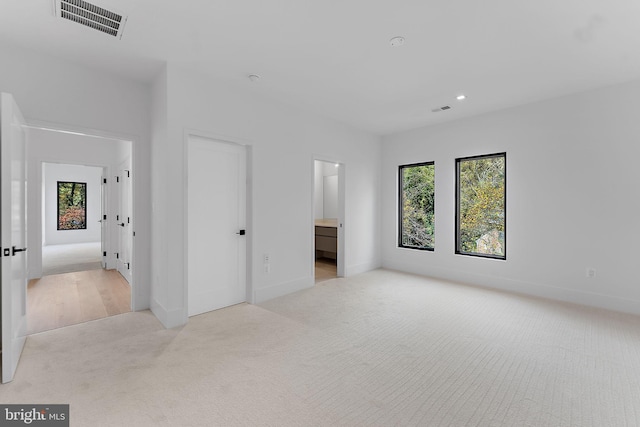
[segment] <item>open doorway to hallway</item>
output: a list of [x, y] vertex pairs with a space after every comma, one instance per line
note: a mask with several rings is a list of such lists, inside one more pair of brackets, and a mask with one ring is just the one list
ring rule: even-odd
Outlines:
[[75, 133], [55, 131], [50, 129], [30, 128], [27, 143], [30, 150], [28, 161], [30, 174], [28, 182], [30, 206], [34, 207], [28, 210], [29, 238], [31, 247], [29, 261], [29, 281], [27, 293], [27, 333], [31, 334], [119, 314], [131, 311], [132, 279], [132, 227], [133, 219], [130, 200], [132, 193], [131, 170], [132, 142]]

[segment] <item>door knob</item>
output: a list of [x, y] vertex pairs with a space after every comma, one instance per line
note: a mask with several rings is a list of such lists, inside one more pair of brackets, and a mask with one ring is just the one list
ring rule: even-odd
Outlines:
[[12, 248], [12, 256], [14, 256], [19, 252], [24, 252], [28, 249], [26, 247], [24, 248], [16, 248], [14, 245]]
[[241, 235], [245, 235], [246, 233], [246, 232], [243, 228], [242, 230], [238, 230], [240, 231], [235, 234]]

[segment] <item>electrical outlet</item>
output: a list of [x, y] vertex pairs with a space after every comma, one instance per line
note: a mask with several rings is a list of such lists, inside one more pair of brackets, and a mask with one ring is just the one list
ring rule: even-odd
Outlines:
[[269, 264], [270, 262], [270, 255], [265, 253], [263, 256], [263, 263], [265, 264]]
[[593, 268], [587, 268], [586, 273], [586, 277], [589, 278], [595, 278], [596, 276], [596, 270]]

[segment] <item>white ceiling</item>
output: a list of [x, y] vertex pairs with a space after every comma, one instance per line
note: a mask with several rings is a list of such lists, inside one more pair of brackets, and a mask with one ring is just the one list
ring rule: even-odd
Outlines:
[[[129, 15], [122, 40], [53, 16], [52, 0], [1, 0], [0, 5], [0, 40], [149, 82], [165, 61], [172, 61], [223, 80], [245, 84], [263, 95], [325, 115], [368, 131], [386, 134], [640, 78], [640, 0], [629, 0], [265, 0], [92, 0], [96, 5]], [[390, 38], [403, 35], [407, 42], [401, 47], [390, 47]], [[246, 75], [254, 73], [263, 77], [256, 84], [249, 81]], [[431, 113], [433, 108], [451, 104], [450, 111]], [[469, 97], [461, 103], [454, 98], [462, 92]]]

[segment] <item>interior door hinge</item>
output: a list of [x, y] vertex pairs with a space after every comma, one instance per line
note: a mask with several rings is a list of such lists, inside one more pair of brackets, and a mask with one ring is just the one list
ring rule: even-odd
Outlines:
[[103, 178], [103, 184], [107, 184], [107, 178]]
[[106, 257], [107, 256], [107, 252], [105, 251], [103, 251], [103, 257]]
[[119, 177], [120, 176], [116, 176], [116, 182], [119, 183], [120, 182]]

